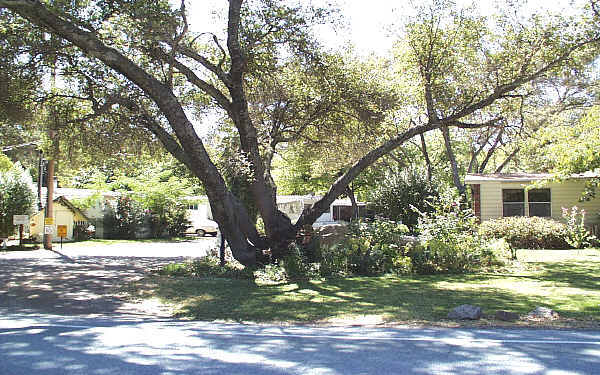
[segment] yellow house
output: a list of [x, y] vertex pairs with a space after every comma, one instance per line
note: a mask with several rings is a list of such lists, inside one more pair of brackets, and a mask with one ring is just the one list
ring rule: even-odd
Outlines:
[[[64, 197], [60, 196], [54, 200], [53, 213], [54, 224], [53, 241], [59, 241], [60, 239], [57, 235], [57, 225], [67, 225], [67, 236], [63, 239], [68, 241], [73, 240], [73, 231], [76, 224], [80, 224], [86, 227], [89, 225], [90, 220], [87, 216]], [[38, 240], [42, 239], [44, 232], [44, 226], [45, 208], [31, 217], [30, 222], [30, 236]]]
[[600, 198], [596, 198], [589, 201], [580, 202], [587, 180], [591, 178], [600, 178], [599, 174], [589, 173], [574, 175], [563, 181], [553, 181], [551, 174], [504, 173], [500, 174], [466, 174], [465, 183], [471, 186], [473, 197], [473, 209], [475, 213], [482, 221], [509, 216], [535, 216], [548, 217], [558, 220], [562, 220], [562, 208], [570, 208], [575, 206], [586, 211], [585, 224], [591, 227], [600, 223]]

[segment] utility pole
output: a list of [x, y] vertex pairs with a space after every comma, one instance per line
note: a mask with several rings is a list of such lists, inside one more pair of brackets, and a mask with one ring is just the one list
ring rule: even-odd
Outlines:
[[42, 187], [43, 183], [42, 181], [44, 173], [43, 151], [41, 149], [39, 150], [38, 151], [39, 155], [38, 168], [37, 189], [38, 197], [38, 211], [41, 211], [43, 209], [42, 194]]
[[[47, 185], [47, 192], [45, 212], [44, 218], [53, 218], [53, 207], [54, 185], [54, 160], [49, 158], [47, 169], [47, 179], [46, 183]], [[44, 233], [44, 249], [48, 250], [52, 250], [52, 241], [53, 233]]]

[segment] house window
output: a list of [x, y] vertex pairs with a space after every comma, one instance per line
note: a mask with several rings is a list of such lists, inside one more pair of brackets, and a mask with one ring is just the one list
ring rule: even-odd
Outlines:
[[547, 217], [551, 217], [551, 196], [550, 189], [533, 189], [528, 191], [529, 216]]
[[[532, 189], [527, 191], [527, 200], [525, 200], [525, 189], [502, 189], [503, 199], [503, 217], [514, 216], [526, 216], [551, 217], [551, 196], [550, 189]], [[527, 204], [527, 213], [525, 208]]]
[[502, 189], [503, 201], [503, 217], [516, 216], [525, 216], [525, 195], [523, 189]]

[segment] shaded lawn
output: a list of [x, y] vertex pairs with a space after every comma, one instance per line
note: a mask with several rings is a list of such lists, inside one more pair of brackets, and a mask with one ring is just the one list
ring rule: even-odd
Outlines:
[[474, 304], [482, 307], [489, 320], [496, 310], [513, 311], [523, 316], [538, 306], [546, 306], [558, 311], [563, 319], [596, 324], [600, 321], [600, 250], [519, 250], [520, 262], [504, 273], [485, 273], [465, 275], [451, 275], [360, 277], [341, 279], [319, 280], [271, 285], [257, 285], [250, 281], [156, 276], [151, 279], [155, 287], [147, 291], [137, 290], [140, 296], [158, 298], [177, 307], [177, 315], [194, 319], [267, 322], [305, 322], [366, 320], [372, 322], [416, 322], [431, 323], [444, 320], [449, 310], [461, 304]]

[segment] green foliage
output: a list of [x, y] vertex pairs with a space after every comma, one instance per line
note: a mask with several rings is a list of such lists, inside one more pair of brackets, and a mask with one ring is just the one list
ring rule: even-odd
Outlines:
[[567, 241], [568, 235], [567, 225], [554, 220], [540, 217], [507, 217], [491, 220], [487, 220], [480, 224], [479, 233], [484, 237], [490, 239], [504, 238], [513, 248], [518, 249], [522, 248], [529, 249], [566, 249], [571, 247]]
[[159, 238], [167, 236], [172, 237], [179, 235], [185, 232], [189, 224], [187, 217], [187, 206], [184, 202], [180, 202], [163, 194], [154, 192], [156, 193], [145, 197], [143, 204], [145, 211], [145, 215], [149, 216], [151, 232], [151, 236], [155, 238]]
[[415, 169], [404, 171], [398, 170], [396, 173], [387, 175], [369, 194], [368, 200], [371, 204], [370, 208], [374, 210], [375, 214], [382, 216], [394, 221], [399, 221], [406, 225], [413, 233], [416, 228], [419, 216], [418, 212], [430, 212], [434, 209], [427, 202], [440, 194], [436, 191], [439, 183], [427, 180], [425, 171]]
[[310, 272], [311, 268], [309, 263], [307, 257], [302, 250], [297, 244], [293, 243], [289, 247], [288, 252], [285, 257], [281, 260], [281, 264], [285, 271], [287, 276], [287, 280], [297, 280], [308, 279], [310, 276]]
[[0, 154], [0, 172], [6, 172], [10, 170], [13, 166], [13, 164], [9, 158], [5, 155], [1, 153]]
[[319, 272], [322, 277], [342, 277], [352, 274], [349, 265], [349, 258], [346, 249], [346, 244], [343, 243], [321, 248], [321, 256]]
[[464, 209], [461, 204], [450, 192], [446, 192], [430, 203], [433, 209], [432, 213], [420, 213], [418, 228], [420, 234], [421, 244], [412, 247], [407, 251], [411, 258], [414, 270], [418, 273], [438, 273], [442, 272], [459, 273], [471, 271], [483, 266], [489, 265], [495, 261], [494, 256], [485, 240], [477, 232], [477, 219], [469, 209]]
[[135, 239], [136, 235], [136, 232], [144, 222], [144, 212], [140, 204], [127, 195], [119, 197], [115, 211], [105, 216], [104, 221], [104, 225], [107, 231], [107, 237], [113, 239]]
[[351, 224], [348, 236], [344, 242], [321, 250], [321, 259], [320, 272], [322, 276], [366, 275], [378, 275], [395, 272], [403, 274], [406, 270], [406, 261], [402, 259], [404, 250], [398, 245], [402, 241], [402, 237], [408, 232], [408, 228], [403, 224], [383, 219], [376, 219], [372, 221], [361, 221]]
[[288, 275], [284, 267], [279, 264], [267, 264], [262, 267], [256, 270], [254, 273], [256, 280], [265, 283], [277, 283], [284, 282], [288, 280]]
[[85, 210], [90, 208], [96, 206], [101, 198], [101, 196], [99, 192], [97, 192], [89, 196], [82, 198], [71, 198], [70, 201], [73, 205], [82, 210]]
[[[90, 176], [88, 185], [84, 183], [83, 187], [91, 186], [97, 189], [101, 188], [123, 192], [128, 197], [124, 200], [120, 199], [115, 212], [107, 218], [106, 224], [107, 228], [115, 228], [113, 236], [124, 239], [129, 238], [143, 224], [150, 228], [150, 236], [154, 238], [173, 237], [185, 232], [189, 224], [187, 216], [187, 202], [184, 197], [192, 192], [192, 184], [196, 182], [178, 175], [173, 170], [173, 165], [168, 162], [147, 166], [143, 169], [131, 172], [129, 176], [115, 175], [109, 177], [103, 174], [97, 174]], [[95, 202], [94, 196], [77, 203], [85, 206]]]
[[220, 267], [218, 258], [213, 256], [207, 256], [199, 260], [193, 262], [168, 264], [158, 271], [159, 274], [169, 276], [191, 276], [201, 278], [221, 278], [245, 280], [253, 280], [254, 276], [252, 270], [243, 267], [238, 263], [227, 263], [224, 267]]
[[7, 171], [0, 171], [0, 238], [5, 238], [13, 234], [15, 230], [13, 223], [13, 215], [30, 215], [33, 211], [33, 207], [37, 200], [36, 191], [30, 175], [18, 163]]
[[566, 223], [566, 241], [572, 248], [579, 249], [590, 247], [596, 239], [585, 227], [585, 219], [586, 211], [582, 209], [580, 211], [577, 206], [573, 206], [570, 210], [564, 207], [562, 209], [562, 216]]

